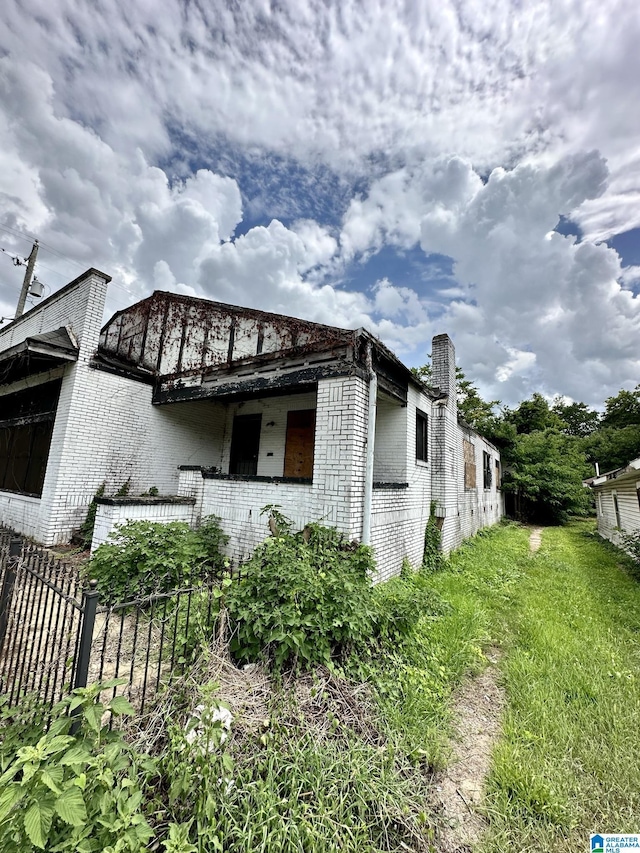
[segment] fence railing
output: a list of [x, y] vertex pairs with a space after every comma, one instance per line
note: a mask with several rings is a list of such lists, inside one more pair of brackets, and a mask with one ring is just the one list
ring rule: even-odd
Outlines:
[[183, 675], [202, 642], [210, 638], [215, 627], [218, 608], [220, 578], [211, 578], [175, 589], [133, 596], [124, 601], [108, 605], [101, 602], [101, 592], [95, 581], [83, 585], [78, 569], [58, 561], [47, 552], [22, 542], [8, 531], [0, 530], [0, 693], [11, 708], [27, 695], [36, 694], [45, 704], [52, 705], [75, 688], [85, 686], [90, 682], [122, 679], [127, 683], [112, 690], [125, 694], [142, 713], [151, 697], [161, 688]]

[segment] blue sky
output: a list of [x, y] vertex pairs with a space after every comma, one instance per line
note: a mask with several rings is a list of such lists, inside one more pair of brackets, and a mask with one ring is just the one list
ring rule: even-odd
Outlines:
[[105, 0], [90, 6], [73, 0], [7, 0], [0, 11], [0, 245], [0, 316], [11, 316], [24, 269], [13, 267], [9, 255], [27, 256], [34, 235], [42, 241], [37, 274], [50, 293], [91, 265], [112, 274], [109, 313], [161, 287], [349, 327], [367, 326], [411, 365], [425, 362], [432, 335], [447, 331], [455, 342], [459, 363], [487, 397], [513, 404], [533, 393], [560, 394], [595, 405], [640, 381], [640, 115], [638, 111], [640, 12], [633, 0], [570, 0], [405, 2], [401, 0], [301, 0], [150, 4]]

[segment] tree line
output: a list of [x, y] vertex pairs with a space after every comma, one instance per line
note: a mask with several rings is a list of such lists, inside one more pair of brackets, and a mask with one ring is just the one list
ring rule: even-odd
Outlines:
[[[640, 383], [633, 391], [623, 390], [605, 400], [602, 413], [581, 402], [566, 402], [566, 398], [558, 396], [550, 402], [538, 391], [513, 409], [495, 400], [487, 401], [482, 398], [473, 382], [468, 380], [461, 369], [457, 367], [458, 411], [462, 419], [498, 447], [501, 453], [503, 471], [502, 486], [512, 513], [526, 520], [544, 523], [562, 523], [572, 514], [586, 515], [592, 510], [592, 495], [583, 485], [583, 480], [595, 474], [597, 464], [601, 474], [621, 467], [640, 455]], [[428, 385], [431, 380], [431, 369], [429, 364], [414, 370], [414, 374]]]

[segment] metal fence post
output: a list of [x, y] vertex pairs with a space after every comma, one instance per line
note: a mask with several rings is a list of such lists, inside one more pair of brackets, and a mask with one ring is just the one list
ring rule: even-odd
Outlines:
[[89, 584], [89, 589], [83, 590], [82, 619], [80, 627], [80, 640], [77, 661], [72, 688], [86, 687], [87, 683], [91, 648], [99, 595], [97, 588], [97, 580], [92, 579]]
[[9, 615], [16, 577], [17, 566], [22, 550], [22, 540], [18, 538], [11, 538], [9, 548], [9, 557], [0, 595], [0, 651], [2, 651], [9, 619]]

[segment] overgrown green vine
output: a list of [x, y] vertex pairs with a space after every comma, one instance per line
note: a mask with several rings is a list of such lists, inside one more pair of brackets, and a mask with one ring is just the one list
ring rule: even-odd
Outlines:
[[441, 569], [443, 565], [442, 542], [441, 528], [435, 513], [437, 505], [437, 501], [431, 501], [429, 518], [425, 530], [424, 547], [422, 563], [422, 569], [431, 572]]

